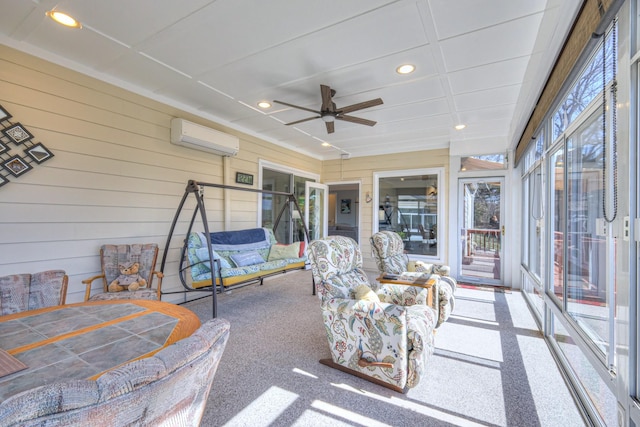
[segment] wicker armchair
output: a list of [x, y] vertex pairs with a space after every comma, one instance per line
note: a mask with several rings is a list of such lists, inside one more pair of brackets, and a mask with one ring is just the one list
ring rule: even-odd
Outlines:
[[20, 312], [30, 310], [65, 304], [68, 281], [68, 277], [64, 270], [50, 270], [32, 274], [17, 274], [0, 277], [0, 315], [6, 315]]
[[[163, 273], [155, 270], [155, 266], [158, 253], [158, 244], [146, 244], [103, 245], [100, 250], [101, 274], [81, 281], [86, 286], [85, 301], [92, 300], [123, 299], [141, 299], [160, 300]], [[145, 286], [133, 291], [126, 291], [113, 292], [109, 291], [109, 285], [120, 276], [120, 267], [134, 262], [139, 263], [138, 273], [146, 282]], [[102, 292], [91, 297], [92, 283], [100, 278], [102, 283]], [[157, 286], [153, 288], [154, 275], [157, 280]]]

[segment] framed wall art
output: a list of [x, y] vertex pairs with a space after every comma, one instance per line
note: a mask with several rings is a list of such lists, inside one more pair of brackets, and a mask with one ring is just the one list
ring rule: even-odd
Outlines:
[[32, 139], [33, 135], [25, 128], [19, 123], [10, 126], [4, 129], [3, 128], [3, 133], [8, 137], [16, 144], [21, 144]]
[[53, 157], [53, 155], [42, 143], [38, 143], [24, 150], [24, 152], [30, 156], [39, 164]]
[[2, 121], [10, 119], [12, 117], [0, 104], [0, 121]]
[[19, 156], [16, 155], [3, 162], [3, 167], [9, 172], [16, 177], [20, 176], [30, 170], [31, 166], [23, 159]]
[[[12, 115], [0, 105], [0, 187], [14, 180], [14, 177], [19, 177], [23, 175], [40, 164], [55, 156], [43, 143], [34, 141], [34, 137], [25, 126], [20, 123], [11, 122]], [[16, 154], [16, 148], [21, 149], [24, 153]]]
[[351, 199], [341, 199], [340, 209], [340, 213], [343, 214], [350, 214], [351, 212]]
[[14, 176], [19, 176], [31, 169], [31, 165], [25, 161], [22, 157], [18, 156], [14, 156], [7, 160], [1, 165], [7, 170]]

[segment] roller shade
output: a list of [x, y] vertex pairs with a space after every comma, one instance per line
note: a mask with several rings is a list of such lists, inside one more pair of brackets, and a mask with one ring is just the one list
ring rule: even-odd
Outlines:
[[600, 42], [601, 38], [596, 36], [603, 33], [625, 0], [586, 0], [583, 5], [563, 46], [533, 111], [516, 147], [515, 154], [515, 164], [517, 165], [531, 143], [532, 139], [559, 95], [564, 92], [564, 86], [572, 81], [579, 69], [578, 65], [582, 64], [595, 44]]

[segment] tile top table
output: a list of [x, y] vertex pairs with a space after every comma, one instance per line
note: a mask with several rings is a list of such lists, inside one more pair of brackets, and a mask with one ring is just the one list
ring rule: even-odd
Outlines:
[[142, 300], [113, 300], [81, 303], [29, 311], [0, 317], [0, 347], [28, 367], [0, 378], [0, 400], [28, 389], [49, 383], [77, 379], [95, 379], [105, 372], [127, 362], [152, 355], [163, 348], [192, 334], [200, 325], [200, 321], [194, 313], [186, 308], [165, 302]]

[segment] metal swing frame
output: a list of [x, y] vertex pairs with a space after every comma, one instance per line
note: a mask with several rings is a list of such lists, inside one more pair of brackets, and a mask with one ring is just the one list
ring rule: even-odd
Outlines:
[[[309, 232], [301, 210], [293, 193], [282, 192], [218, 184], [189, 180], [172, 222], [168, 236], [164, 247], [160, 270], [164, 272], [168, 252], [172, 238], [174, 234], [176, 225], [184, 208], [185, 203], [191, 194], [196, 198], [196, 206], [193, 212], [180, 253], [179, 277], [184, 291], [162, 292], [162, 295], [193, 292], [211, 292], [212, 298], [213, 318], [217, 318], [217, 294], [224, 289], [222, 278], [217, 267], [219, 262], [213, 259], [211, 238], [204, 200], [204, 188], [209, 187], [273, 195], [285, 196], [286, 200], [275, 219], [273, 230], [277, 229], [283, 213], [288, 209], [291, 220], [293, 211], [292, 206], [299, 212], [307, 244], [310, 240]], [[184, 266], [188, 237], [191, 232], [198, 212], [202, 222], [208, 246], [211, 277], [211, 286], [196, 289], [188, 285], [185, 279], [185, 272], [191, 265]], [[259, 281], [262, 283], [262, 278], [281, 273], [279, 272], [257, 277], [237, 286], [242, 286]], [[312, 292], [315, 296], [315, 287], [312, 282]]]

